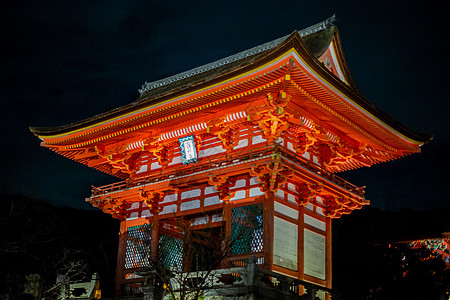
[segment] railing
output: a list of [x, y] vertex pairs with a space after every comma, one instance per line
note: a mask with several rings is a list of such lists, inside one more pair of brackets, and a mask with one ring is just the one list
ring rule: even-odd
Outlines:
[[264, 263], [264, 256], [263, 252], [258, 252], [260, 253], [243, 254], [237, 255], [233, 255], [226, 259], [227, 262], [229, 267], [246, 267], [248, 264], [249, 259], [253, 256], [257, 265], [263, 265]]
[[[151, 284], [143, 287], [144, 298], [151, 299], [162, 299], [164, 294], [169, 298], [172, 296], [178, 297], [182, 295], [200, 295], [205, 298], [217, 296], [227, 297], [240, 296], [252, 296], [256, 299], [318, 299], [316, 294], [320, 291], [324, 294], [331, 294], [331, 290], [322, 286], [289, 277], [282, 274], [262, 269], [257, 266], [255, 258], [250, 258], [246, 267], [237, 267], [207, 271], [175, 274], [170, 281], [170, 290], [157, 289], [157, 286], [165, 286], [160, 283], [159, 284], [155, 281]], [[154, 278], [157, 274], [150, 272], [146, 272], [147, 276]]]
[[[140, 288], [144, 284], [145, 278], [141, 273], [147, 271], [149, 266], [143, 267], [125, 268], [120, 271], [120, 284], [122, 287], [122, 295], [125, 296], [133, 295], [133, 290], [135, 294]], [[251, 257], [254, 257], [255, 263], [258, 265], [264, 265], [264, 257], [262, 252], [258, 253], [245, 254], [237, 255], [232, 255], [225, 259], [225, 265], [230, 268], [241, 267], [246, 267]], [[125, 291], [124, 289], [128, 289], [129, 291]]]
[[294, 162], [323, 177], [356, 194], [363, 196], [364, 192], [363, 188], [359, 187], [336, 175], [325, 170], [319, 166], [307, 160], [302, 156], [288, 150], [283, 147], [279, 147], [279, 150], [282, 154], [282, 156]]
[[173, 169], [159, 170], [149, 175], [134, 179], [132, 182], [123, 181], [99, 187], [92, 186], [92, 197], [128, 188], [132, 188], [151, 183], [157, 183], [166, 180], [171, 180], [185, 176], [191, 175], [200, 172], [244, 162], [273, 154], [274, 149], [271, 147], [265, 146], [267, 147], [261, 147], [255, 148], [249, 151], [242, 151], [231, 154], [220, 155], [204, 161], [203, 163], [192, 164], [188, 166], [181, 166], [176, 169], [176, 175]]
[[310, 171], [315, 173], [324, 178], [358, 195], [363, 195], [365, 190], [325, 170], [319, 166], [307, 160], [303, 157], [276, 144], [277, 145], [268, 145], [263, 147], [255, 148], [249, 151], [243, 151], [216, 157], [202, 163], [189, 166], [182, 166], [176, 170], [176, 175], [173, 169], [160, 170], [157, 174], [153, 173], [149, 175], [134, 179], [133, 181], [122, 181], [100, 187], [92, 186], [92, 193], [91, 197], [95, 197], [116, 191], [128, 189], [133, 189], [144, 185], [161, 182], [195, 174], [221, 167], [224, 167], [242, 163], [247, 163], [254, 161], [276, 154], [280, 154], [283, 158], [287, 159], [300, 166], [305, 168]]

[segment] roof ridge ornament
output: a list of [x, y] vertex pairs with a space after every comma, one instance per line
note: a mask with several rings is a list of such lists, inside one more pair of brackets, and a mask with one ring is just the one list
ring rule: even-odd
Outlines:
[[336, 17], [334, 13], [332, 16], [321, 22], [308, 27], [304, 29], [298, 31], [298, 32], [301, 38], [302, 37], [315, 33], [319, 31], [327, 29], [334, 25], [335, 20], [336, 22]]

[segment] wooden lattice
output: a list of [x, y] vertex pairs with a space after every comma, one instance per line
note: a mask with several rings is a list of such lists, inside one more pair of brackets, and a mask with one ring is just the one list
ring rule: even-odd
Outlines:
[[151, 231], [151, 224], [144, 224], [142, 225], [134, 226], [128, 228], [126, 247], [125, 258], [125, 265], [124, 265], [126, 269], [132, 268], [143, 267], [149, 266], [150, 249]]
[[242, 206], [232, 208], [232, 214], [231, 235], [232, 239], [231, 250], [232, 255], [259, 252], [263, 250], [263, 206], [261, 202], [257, 204]]

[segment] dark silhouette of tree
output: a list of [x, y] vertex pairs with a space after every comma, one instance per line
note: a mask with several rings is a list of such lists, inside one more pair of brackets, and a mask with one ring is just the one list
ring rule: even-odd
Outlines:
[[333, 289], [338, 294], [332, 299], [438, 299], [450, 285], [449, 278], [449, 270], [445, 271], [445, 265], [442, 259], [434, 255], [427, 249], [411, 249], [407, 243], [397, 243], [412, 238], [434, 235], [447, 231], [450, 226], [449, 210], [421, 212], [406, 210], [396, 212], [384, 211], [374, 208], [368, 207], [335, 221], [333, 225]]
[[[0, 229], [2, 233], [0, 237], [0, 263], [2, 271], [0, 273], [0, 292], [18, 296], [23, 292], [27, 274], [39, 274], [43, 282], [43, 290], [49, 290], [55, 285], [57, 274], [71, 274], [74, 281], [88, 279], [92, 273], [98, 272], [103, 280], [105, 295], [112, 294], [116, 259], [118, 222], [98, 211], [88, 211], [54, 206], [22, 196], [0, 195]], [[71, 268], [71, 272], [66, 272]], [[78, 278], [73, 276], [77, 274]]]

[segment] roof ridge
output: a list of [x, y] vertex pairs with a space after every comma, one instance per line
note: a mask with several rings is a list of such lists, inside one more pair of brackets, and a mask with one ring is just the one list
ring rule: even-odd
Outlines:
[[277, 39], [255, 47], [251, 48], [218, 60], [189, 70], [181, 73], [176, 74], [166, 78], [149, 83], [145, 82], [139, 90], [140, 94], [142, 94], [147, 91], [169, 84], [173, 82], [193, 76], [236, 61], [240, 60], [267, 50], [271, 49], [279, 44], [283, 40], [288, 36], [284, 36]]
[[319, 31], [327, 29], [334, 25], [335, 20], [336, 22], [336, 17], [334, 13], [332, 16], [323, 21], [303, 29], [298, 31], [298, 32], [301, 38], [302, 37], [315, 33]]
[[[139, 90], [140, 95], [146, 92], [172, 83], [183, 79], [191, 77], [222, 66], [248, 57], [265, 51], [273, 48], [277, 46], [290, 35], [286, 35], [276, 39], [260, 45], [251, 48], [226, 57], [201, 66], [155, 81], [149, 83], [145, 82]], [[333, 16], [319, 23], [313, 25], [301, 30], [297, 31], [301, 38], [303, 37], [328, 28], [333, 25], [336, 19], [335, 14]]]

